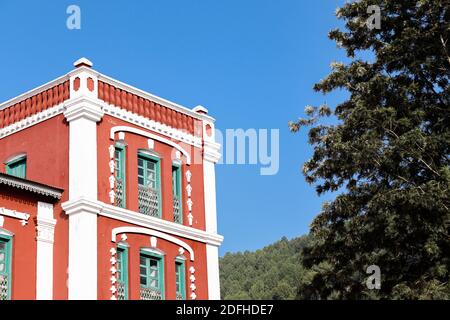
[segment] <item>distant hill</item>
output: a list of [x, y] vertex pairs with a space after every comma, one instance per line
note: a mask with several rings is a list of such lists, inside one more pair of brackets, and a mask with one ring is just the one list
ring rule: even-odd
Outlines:
[[289, 240], [285, 237], [275, 243], [254, 252], [246, 251], [243, 253], [228, 253], [220, 259], [221, 294], [223, 299], [227, 300], [238, 299], [238, 300], [245, 299], [258, 300], [263, 299], [278, 300], [295, 299], [297, 292], [297, 287], [303, 274], [300, 262], [300, 253], [302, 248], [310, 241], [307, 235]]

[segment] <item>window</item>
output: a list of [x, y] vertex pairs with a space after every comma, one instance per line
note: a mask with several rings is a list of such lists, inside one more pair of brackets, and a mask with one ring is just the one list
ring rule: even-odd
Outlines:
[[184, 261], [177, 259], [175, 263], [176, 279], [176, 299], [179, 300], [185, 300], [186, 298], [186, 288], [185, 283], [186, 285], [185, 278], [185, 265]]
[[128, 300], [128, 251], [127, 247], [118, 245], [120, 246], [117, 249], [117, 283], [118, 295], [117, 293], [118, 300]]
[[125, 174], [125, 148], [120, 145], [116, 145], [115, 152], [115, 168], [116, 190], [116, 206], [124, 208], [126, 207], [126, 197]]
[[11, 283], [12, 279], [11, 272], [11, 260], [12, 254], [11, 249], [12, 245], [12, 239], [8, 236], [0, 235], [0, 300], [9, 300], [11, 297]]
[[139, 154], [138, 157], [138, 191], [139, 213], [156, 217], [161, 217], [161, 207], [160, 168], [160, 163], [159, 159], [147, 155]]
[[164, 281], [163, 260], [162, 256], [145, 253], [141, 253], [140, 258], [140, 294], [141, 300], [164, 300]]
[[181, 167], [176, 165], [175, 165], [173, 166], [172, 167], [172, 177], [173, 199], [173, 206], [174, 222], [182, 224], [182, 204], [181, 171]]
[[26, 177], [26, 158], [27, 157], [23, 156], [8, 162], [6, 165], [6, 173], [17, 177], [25, 179]]

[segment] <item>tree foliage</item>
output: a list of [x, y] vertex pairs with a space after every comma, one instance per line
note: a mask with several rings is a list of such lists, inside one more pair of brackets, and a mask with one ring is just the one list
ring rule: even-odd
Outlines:
[[[450, 4], [448, 0], [408, 0], [398, 1], [363, 0], [345, 4], [337, 10], [337, 17], [345, 21], [345, 28], [330, 31], [329, 37], [345, 50], [351, 61], [347, 63], [333, 63], [331, 73], [313, 87], [316, 91], [326, 94], [337, 89], [346, 90], [350, 98], [331, 109], [327, 105], [308, 107], [304, 110], [308, 117], [288, 124], [293, 132], [309, 125], [309, 142], [314, 148], [313, 156], [302, 167], [307, 181], [315, 186], [318, 194], [331, 191], [341, 192], [334, 201], [326, 204], [310, 226], [314, 242], [304, 249], [302, 263], [307, 270], [299, 286], [298, 294], [300, 298], [338, 299], [391, 298], [423, 299], [450, 298], [449, 269], [450, 264], [449, 211], [450, 171], [449, 167], [450, 117]], [[381, 270], [381, 290], [369, 290], [366, 285], [366, 267], [377, 264]], [[381, 28], [368, 29], [366, 22], [370, 15], [366, 9], [371, 5], [378, 5], [381, 13]], [[332, 115], [337, 119], [334, 125], [323, 124], [322, 118]]]
[[300, 261], [300, 253], [302, 249], [309, 242], [309, 237], [305, 236], [290, 240], [284, 238], [273, 244], [255, 252], [233, 253], [228, 253], [220, 259], [221, 294], [223, 299], [230, 300], [259, 300], [263, 299], [278, 300], [295, 299], [297, 292], [297, 287], [303, 273]]

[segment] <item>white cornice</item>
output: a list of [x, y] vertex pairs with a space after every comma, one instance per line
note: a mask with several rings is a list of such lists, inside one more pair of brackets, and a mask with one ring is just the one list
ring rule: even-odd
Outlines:
[[204, 143], [204, 147], [203, 156], [206, 161], [210, 161], [211, 162], [216, 163], [220, 160], [221, 156], [220, 151], [220, 144], [215, 142], [210, 142], [205, 140]]
[[167, 233], [173, 235], [209, 244], [215, 246], [219, 246], [223, 241], [223, 235], [208, 233], [205, 231], [189, 227], [165, 220], [145, 215], [129, 210], [106, 204], [102, 202], [85, 198], [79, 198], [79, 199], [66, 202], [61, 205], [68, 215], [79, 212], [86, 211], [106, 217], [133, 224], [139, 226]]
[[88, 119], [97, 122], [101, 120], [104, 114], [102, 110], [102, 106], [96, 101], [87, 97], [83, 96], [78, 98], [65, 101], [66, 111], [63, 113], [69, 123], [70, 122], [82, 118]]

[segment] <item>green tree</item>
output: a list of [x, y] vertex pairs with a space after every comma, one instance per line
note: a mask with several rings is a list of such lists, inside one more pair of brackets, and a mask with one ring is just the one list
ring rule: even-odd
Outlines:
[[[326, 94], [337, 89], [346, 90], [350, 97], [332, 109], [326, 105], [305, 107], [306, 118], [288, 124], [294, 133], [304, 126], [311, 126], [308, 133], [309, 143], [315, 148], [312, 156], [302, 168], [307, 182], [314, 184], [319, 195], [325, 192], [340, 192], [334, 201], [326, 204], [310, 226], [314, 242], [303, 250], [302, 263], [307, 270], [301, 281], [298, 292], [300, 298], [345, 299], [407, 298], [416, 299], [450, 298], [449, 269], [450, 264], [449, 211], [450, 178], [449, 159], [450, 131], [450, 90], [449, 86], [450, 66], [450, 4], [448, 0], [408, 0], [398, 1], [363, 0], [345, 4], [337, 10], [337, 17], [345, 21], [345, 28], [330, 31], [329, 37], [346, 50], [350, 63], [332, 63], [332, 73], [313, 87], [316, 91]], [[366, 285], [366, 267], [377, 264], [381, 270], [381, 290], [369, 290]], [[370, 28], [366, 23], [370, 17], [372, 5], [377, 5], [381, 14], [381, 28]], [[327, 125], [320, 120], [331, 115], [336, 120]]]
[[251, 299], [255, 300], [266, 299], [294, 299], [296, 295], [297, 285], [303, 277], [303, 269], [300, 263], [300, 253], [302, 248], [310, 241], [308, 235], [290, 240], [284, 238], [273, 244], [255, 252], [234, 253], [236, 254], [227, 253], [220, 260], [221, 294], [223, 299]]

